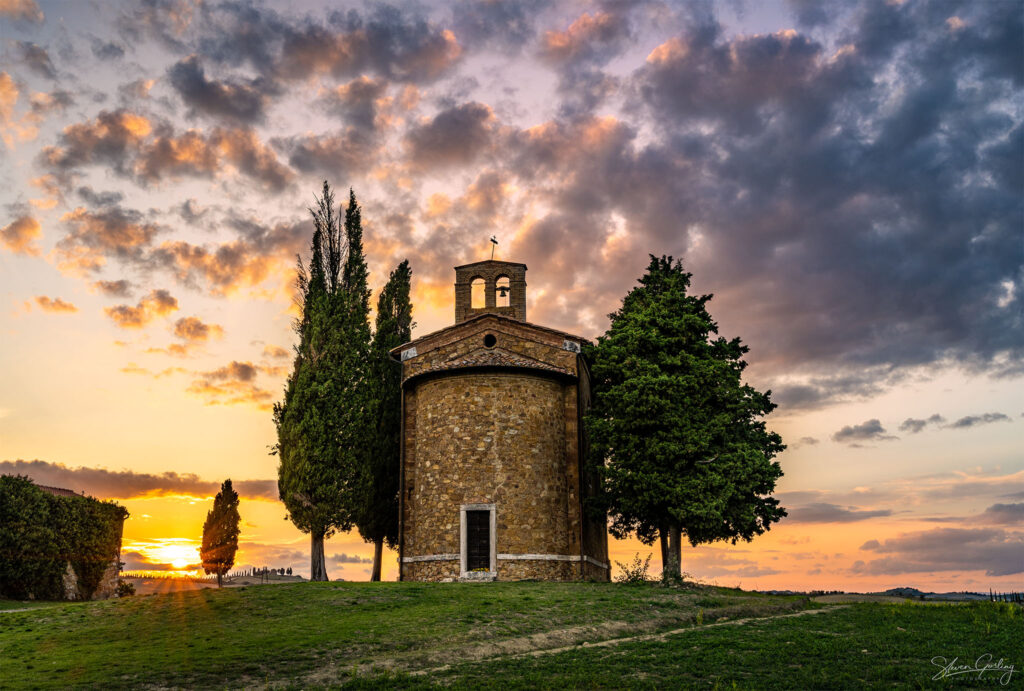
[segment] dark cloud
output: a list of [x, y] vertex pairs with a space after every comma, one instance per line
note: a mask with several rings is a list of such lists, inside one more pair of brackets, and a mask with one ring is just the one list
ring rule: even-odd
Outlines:
[[987, 507], [983, 513], [977, 518], [978, 522], [990, 524], [1019, 525], [1024, 525], [1024, 503], [1020, 503], [1006, 504], [998, 503]]
[[[215, 370], [199, 373], [199, 377], [190, 384], [187, 391], [205, 399], [207, 405], [226, 405], [249, 404], [254, 405], [263, 410], [271, 410], [274, 395], [256, 384], [257, 375], [262, 368], [250, 362], [231, 361], [231, 363]], [[277, 368], [269, 368], [272, 373], [278, 373]]]
[[58, 171], [64, 171], [91, 164], [102, 163], [110, 164], [118, 172], [126, 176], [130, 170], [130, 154], [136, 150], [142, 141], [153, 130], [150, 121], [143, 116], [123, 109], [111, 112], [102, 111], [93, 122], [75, 123], [66, 127], [60, 137], [60, 146], [47, 146], [42, 150], [41, 159]]
[[317, 172], [341, 179], [345, 179], [371, 168], [378, 156], [380, 145], [372, 136], [354, 127], [330, 134], [293, 137], [286, 139], [275, 140], [275, 145], [281, 149], [289, 152], [288, 163], [297, 170], [305, 173]]
[[807, 28], [813, 28], [826, 25], [833, 21], [833, 17], [830, 11], [834, 10], [837, 3], [830, 4], [815, 0], [786, 0], [794, 14], [799, 26]]
[[[620, 214], [638, 249], [656, 247], [687, 254], [698, 289], [717, 293], [713, 311], [728, 332], [740, 330], [760, 366], [836, 377], [868, 371], [863, 390], [886, 387], [893, 370], [948, 361], [995, 373], [1024, 358], [1024, 338], [1016, 305], [1024, 298], [1018, 242], [1021, 213], [1018, 182], [1024, 170], [1020, 149], [1020, 117], [1000, 105], [1020, 100], [1021, 15], [1000, 2], [962, 8], [964, 27], [952, 28], [949, 7], [917, 3], [860, 5], [834, 49], [796, 32], [730, 37], [708, 16], [652, 52], [646, 64], [630, 78], [630, 87], [659, 132], [642, 148], [631, 145], [586, 168], [599, 215]], [[812, 408], [843, 396], [824, 385], [806, 384], [777, 390], [779, 396]], [[571, 209], [572, 177], [562, 178], [559, 209]], [[598, 223], [577, 244], [602, 243], [602, 224]], [[618, 191], [605, 191], [600, 181], [618, 171]], [[885, 75], [900, 75], [897, 89]]]
[[48, 53], [43, 47], [31, 42], [15, 41], [14, 44], [21, 62], [34, 72], [42, 76], [52, 79], [56, 79], [56, 72], [52, 62]]
[[77, 273], [93, 272], [104, 266], [110, 257], [125, 261], [140, 262], [146, 250], [158, 232], [158, 227], [145, 221], [140, 213], [114, 206], [93, 212], [80, 207], [66, 214], [60, 219], [70, 230], [56, 245], [58, 265], [62, 270]]
[[175, 64], [168, 72], [170, 84], [194, 113], [200, 113], [247, 124], [261, 123], [265, 118], [265, 110], [271, 98], [280, 91], [274, 84], [263, 78], [245, 81], [219, 80], [208, 79], [198, 56], [192, 55]]
[[485, 104], [470, 102], [443, 110], [429, 121], [412, 128], [405, 134], [410, 161], [424, 168], [434, 168], [468, 164], [491, 145], [491, 137], [495, 120], [491, 109]]
[[374, 74], [396, 81], [429, 82], [444, 76], [454, 67], [463, 51], [453, 33], [418, 16], [415, 10], [388, 6], [378, 6], [365, 13], [354, 10], [331, 13], [324, 22], [308, 16], [301, 19], [285, 18], [273, 11], [244, 3], [224, 2], [203, 9], [207, 16], [197, 32], [196, 52], [221, 63], [231, 65], [248, 64], [267, 79], [304, 81], [315, 75], [328, 75], [335, 78], [350, 78], [363, 74]]
[[[179, 494], [197, 496], [213, 496], [220, 490], [220, 481], [205, 481], [195, 474], [170, 472], [159, 474], [139, 473], [129, 470], [114, 471], [103, 468], [70, 468], [63, 464], [39, 460], [19, 460], [0, 461], [0, 474], [28, 476], [38, 484], [65, 488], [103, 499], [128, 499], [147, 496], [158, 496]], [[277, 480], [243, 480], [233, 482], [234, 489], [244, 497], [277, 500]]]
[[91, 206], [97, 207], [116, 206], [124, 199], [124, 194], [118, 191], [100, 192], [95, 192], [90, 186], [82, 186], [75, 191], [85, 202]]
[[844, 443], [852, 443], [864, 441], [881, 441], [898, 439], [896, 437], [886, 434], [886, 431], [878, 419], [871, 419], [858, 425], [846, 426], [833, 434], [832, 439], [837, 442]]
[[884, 368], [867, 368], [858, 371], [836, 375], [816, 376], [803, 383], [783, 383], [773, 388], [773, 400], [782, 408], [788, 411], [817, 408], [825, 405], [852, 400], [865, 399], [882, 392], [885, 385], [890, 385], [899, 381], [900, 375]]
[[817, 438], [806, 436], [800, 438], [794, 447], [803, 446], [811, 446], [819, 444], [820, 442]]
[[949, 428], [956, 429], [963, 429], [996, 422], [1011, 422], [1010, 418], [1006, 414], [995, 412], [997, 413], [986, 413], [978, 415], [971, 415], [962, 417], [946, 426]]
[[369, 564], [373, 563], [373, 559], [369, 557], [361, 557], [357, 555], [351, 555], [344, 553], [329, 556], [327, 560], [336, 565], [345, 564]]
[[603, 64], [620, 52], [631, 36], [631, 30], [627, 17], [622, 14], [607, 12], [599, 12], [595, 14], [586, 13], [577, 18], [565, 31], [546, 31], [540, 43], [539, 55], [542, 60], [550, 64], [561, 66], [566, 65], [578, 66]]
[[183, 220], [190, 224], [197, 224], [207, 215], [210, 209], [207, 207], [201, 207], [198, 201], [194, 198], [190, 198], [181, 203], [176, 210]]
[[62, 113], [76, 102], [71, 93], [61, 90], [56, 90], [48, 93], [44, 92], [34, 93], [30, 98], [30, 119], [35, 122], [40, 122], [53, 113]]
[[[121, 554], [121, 561], [124, 562], [124, 570], [129, 572], [134, 571], [176, 571], [179, 569], [170, 563], [153, 562], [141, 552], [129, 550], [124, 550]], [[200, 568], [202, 564], [197, 564], [194, 568]]]
[[125, 49], [121, 44], [108, 41], [103, 41], [99, 39], [93, 39], [91, 46], [91, 50], [94, 56], [99, 59], [108, 61], [120, 59], [125, 55]]
[[204, 342], [213, 337], [217, 338], [222, 337], [224, 332], [222, 327], [216, 324], [208, 324], [195, 317], [186, 317], [176, 321], [173, 329], [174, 335], [188, 342]]
[[118, 22], [120, 35], [127, 40], [135, 42], [143, 42], [147, 39], [154, 40], [173, 52], [183, 52], [185, 48], [185, 39], [197, 19], [196, 10], [200, 5], [190, 0], [142, 0], [132, 4], [127, 11], [123, 12]]
[[103, 310], [120, 328], [143, 328], [156, 318], [164, 316], [178, 310], [178, 301], [165, 289], [154, 289], [144, 297], [134, 306], [124, 304], [106, 308]]
[[671, 39], [654, 50], [648, 58], [646, 66], [640, 70], [638, 84], [642, 98], [657, 112], [683, 114], [690, 118], [720, 122], [730, 134], [752, 135], [763, 126], [762, 108], [795, 97], [816, 72], [823, 47], [807, 37], [791, 32], [738, 37], [728, 42], [719, 40], [719, 29], [703, 28], [688, 35]]
[[824, 503], [815, 503], [789, 509], [788, 521], [800, 523], [844, 523], [855, 522], [873, 518], [891, 516], [892, 510], [866, 510], [855, 507], [845, 507], [834, 504]]
[[158, 182], [166, 178], [189, 177], [213, 177], [228, 164], [247, 176], [259, 181], [271, 190], [280, 192], [289, 186], [294, 176], [293, 172], [278, 160], [272, 149], [264, 144], [253, 130], [247, 128], [231, 129], [217, 128], [206, 134], [191, 130], [178, 134], [163, 127], [154, 138], [141, 147], [134, 165], [136, 177], [147, 183]]
[[92, 285], [106, 295], [113, 297], [129, 297], [134, 289], [133, 283], [125, 279], [119, 279], [114, 281], [100, 280], [93, 283]]
[[229, 167], [279, 193], [289, 186], [294, 176], [290, 168], [280, 162], [272, 149], [263, 143], [255, 132], [248, 128], [215, 128], [208, 132], [189, 130], [179, 133], [166, 122], [156, 121], [124, 109], [111, 112], [102, 111], [94, 121], [71, 124], [61, 133], [59, 146], [44, 147], [40, 157], [42, 162], [63, 178], [82, 167], [105, 164], [122, 177], [134, 179], [144, 185], [160, 183], [163, 179], [185, 177], [212, 178]]
[[872, 574], [930, 573], [949, 571], [984, 571], [987, 576], [994, 577], [1024, 573], [1024, 534], [993, 528], [940, 528], [906, 535], [880, 542], [872, 539], [861, 546], [863, 550], [886, 556], [866, 562], [858, 560], [852, 567], [853, 573]]
[[285, 222], [270, 226], [253, 219], [230, 216], [226, 224], [238, 233], [238, 239], [217, 245], [196, 245], [182, 241], [166, 242], [152, 250], [146, 258], [146, 266], [170, 272], [187, 285], [206, 288], [211, 294], [222, 295], [234, 292], [245, 286], [256, 286], [271, 278], [290, 280], [288, 271], [294, 264], [296, 254], [303, 249], [312, 233], [310, 221]]
[[330, 91], [320, 99], [320, 103], [327, 112], [341, 118], [349, 125], [360, 130], [371, 132], [375, 130], [378, 113], [378, 102], [386, 94], [388, 85], [385, 81], [372, 79], [364, 75]]
[[530, 43], [536, 32], [535, 17], [544, 7], [543, 0], [481, 2], [474, 0], [461, 0], [452, 5], [451, 20], [456, 36], [469, 47], [517, 52]]
[[922, 431], [926, 425], [931, 424], [937, 425], [945, 422], [945, 418], [938, 414], [934, 414], [926, 419], [922, 419], [908, 418], [901, 423], [899, 427], [900, 431], [916, 434]]

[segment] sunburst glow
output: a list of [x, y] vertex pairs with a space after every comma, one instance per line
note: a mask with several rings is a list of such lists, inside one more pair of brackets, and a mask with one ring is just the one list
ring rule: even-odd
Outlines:
[[125, 544], [124, 550], [136, 552], [155, 569], [162, 570], [169, 570], [193, 572], [200, 562], [198, 541], [190, 538], [164, 538]]

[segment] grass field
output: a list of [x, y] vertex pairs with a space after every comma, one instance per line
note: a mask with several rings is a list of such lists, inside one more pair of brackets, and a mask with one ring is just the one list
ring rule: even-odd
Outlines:
[[[423, 688], [439, 685], [461, 688], [715, 688], [851, 688], [865, 685], [935, 688], [936, 656], [972, 664], [986, 653], [1016, 667], [1008, 679], [1010, 688], [1021, 685], [1024, 659], [1024, 619], [1018, 606], [983, 603], [966, 605], [868, 604], [826, 605], [798, 597], [766, 596], [713, 587], [669, 588], [653, 585], [516, 583], [475, 584], [303, 583], [172, 593], [93, 603], [60, 603], [19, 612], [22, 603], [1, 603], [0, 610], [0, 687], [282, 687]], [[953, 676], [946, 685], [999, 687], [1000, 674], [990, 670], [979, 679]]]

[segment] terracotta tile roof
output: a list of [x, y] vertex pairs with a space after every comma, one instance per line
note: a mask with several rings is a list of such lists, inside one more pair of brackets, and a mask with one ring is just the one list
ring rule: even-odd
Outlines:
[[388, 352], [397, 360], [401, 352], [412, 346], [414, 346], [448, 331], [462, 328], [476, 321], [491, 318], [503, 320], [515, 325], [528, 327], [536, 329], [582, 343], [592, 343], [589, 339], [560, 330], [526, 321], [519, 320], [499, 313], [485, 312], [471, 317], [462, 322], [448, 326], [433, 332], [426, 334], [394, 348]]
[[483, 351], [476, 351], [447, 361], [431, 363], [422, 367], [417, 367], [406, 379], [434, 372], [445, 371], [467, 368], [490, 367], [512, 367], [548, 371], [570, 376], [576, 376], [573, 372], [561, 367], [499, 349], [494, 349]]
[[38, 489], [56, 496], [81, 496], [72, 490], [68, 489], [41, 485], [37, 485]]

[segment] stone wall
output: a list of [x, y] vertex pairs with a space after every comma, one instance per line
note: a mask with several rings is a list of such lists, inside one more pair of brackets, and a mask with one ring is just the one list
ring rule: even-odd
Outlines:
[[[403, 364], [404, 424], [400, 546], [402, 580], [451, 580], [461, 576], [461, 507], [468, 504], [494, 505], [496, 553], [514, 558], [497, 557], [497, 579], [608, 580], [609, 571], [585, 561], [584, 555], [607, 565], [607, 535], [605, 521], [588, 519], [582, 513], [583, 498], [594, 491], [593, 478], [580, 471], [580, 459], [585, 443], [579, 415], [589, 403], [589, 381], [585, 364], [577, 353], [582, 338], [488, 313], [422, 338], [392, 352]], [[439, 560], [420, 561], [417, 557], [443, 557]], [[537, 559], [522, 559], [523, 555], [539, 555]]]
[[424, 381], [416, 387], [415, 446], [414, 468], [406, 467], [404, 557], [460, 553], [460, 507], [465, 504], [496, 504], [496, 551], [511, 553], [571, 554], [568, 542], [567, 487], [565, 465], [564, 386], [557, 381], [535, 376], [507, 373], [454, 373], [448, 376]]

